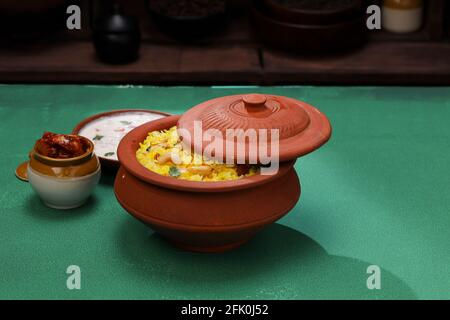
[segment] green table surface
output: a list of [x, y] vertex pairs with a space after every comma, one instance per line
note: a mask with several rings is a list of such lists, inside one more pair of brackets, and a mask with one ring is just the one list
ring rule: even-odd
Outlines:
[[[1, 192], [0, 199], [0, 298], [75, 299], [114, 298], [137, 299], [249, 299], [354, 298], [361, 299], [410, 298], [415, 299], [450, 298], [450, 89], [446, 87], [413, 88], [393, 87], [175, 87], [44, 85], [0, 85]], [[302, 182], [302, 196], [295, 208], [281, 220], [261, 232], [244, 247], [222, 254], [197, 254], [176, 249], [124, 211], [117, 202], [113, 193], [112, 175], [104, 175], [90, 200], [84, 207], [66, 212], [46, 208], [28, 185], [14, 177], [15, 166], [25, 159], [34, 142], [45, 130], [68, 133], [81, 120], [91, 115], [112, 109], [135, 108], [157, 109], [173, 113], [182, 113], [190, 107], [210, 98], [245, 92], [261, 92], [290, 96], [314, 104], [329, 117], [333, 126], [333, 136], [329, 143], [317, 151], [297, 161], [296, 168]], [[66, 286], [66, 267], [77, 264], [81, 269], [81, 290], [69, 290]], [[381, 267], [381, 290], [369, 290], [366, 284], [370, 264]]]

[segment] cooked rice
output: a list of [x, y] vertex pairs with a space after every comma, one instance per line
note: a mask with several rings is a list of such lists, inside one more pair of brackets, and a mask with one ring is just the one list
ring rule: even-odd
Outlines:
[[137, 160], [146, 168], [154, 172], [164, 176], [171, 176], [180, 179], [195, 181], [217, 181], [234, 180], [249, 176], [255, 175], [258, 171], [257, 166], [251, 166], [246, 174], [238, 175], [238, 165], [230, 165], [217, 162], [207, 159], [197, 154], [187, 152], [182, 149], [180, 138], [177, 132], [177, 127], [175, 126], [167, 130], [150, 132], [145, 140], [141, 143], [139, 148], [136, 152]]

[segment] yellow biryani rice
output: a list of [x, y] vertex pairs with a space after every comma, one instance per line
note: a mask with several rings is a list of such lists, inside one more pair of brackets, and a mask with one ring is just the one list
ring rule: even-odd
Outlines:
[[177, 132], [177, 127], [175, 126], [167, 130], [150, 132], [145, 140], [141, 143], [139, 148], [136, 153], [137, 160], [145, 167], [154, 172], [164, 176], [171, 176], [180, 179], [195, 181], [217, 181], [234, 180], [249, 176], [255, 175], [258, 171], [257, 166], [251, 166], [229, 165], [213, 161], [205, 158], [197, 154], [187, 152], [182, 149], [180, 138]]

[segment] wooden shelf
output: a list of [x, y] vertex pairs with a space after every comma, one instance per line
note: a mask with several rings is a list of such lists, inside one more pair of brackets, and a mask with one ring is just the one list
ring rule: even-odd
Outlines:
[[417, 43], [375, 42], [369, 44], [360, 50], [351, 54], [324, 58], [301, 58], [272, 51], [264, 50], [264, 77], [265, 83], [280, 83], [284, 82], [291, 83], [354, 84], [394, 84], [398, 85], [407, 84], [430, 84], [439, 85], [450, 84], [450, 43]]
[[261, 84], [312, 83], [345, 84], [450, 84], [450, 43], [415, 43], [374, 42], [351, 54], [323, 58], [301, 57], [254, 46], [235, 45], [205, 47], [156, 45], [144, 43], [141, 52], [141, 58], [135, 63], [120, 66], [108, 65], [97, 60], [91, 43], [83, 40], [51, 45], [29, 46], [12, 49], [1, 49], [0, 54], [0, 82], [6, 83], [29, 82], [36, 83], [47, 82], [78, 83], [138, 83], [166, 85], [172, 84]]
[[[246, 14], [236, 14], [231, 16], [230, 21], [222, 33], [194, 44], [180, 44], [160, 31], [146, 14], [141, 1], [139, 6], [129, 13], [142, 15], [140, 19], [143, 39], [140, 59], [135, 63], [119, 66], [105, 64], [97, 59], [91, 41], [91, 33], [88, 27], [81, 32], [71, 32], [65, 31], [7, 45], [0, 49], [0, 82], [5, 83], [136, 83], [162, 85], [189, 84], [196, 85], [227, 84], [255, 84], [259, 85], [286, 84], [352, 84], [365, 85], [374, 84], [381, 85], [385, 84], [450, 85], [450, 41], [443, 39], [443, 22], [439, 16], [429, 20], [422, 30], [415, 34], [401, 36], [382, 32], [373, 34], [368, 44], [359, 50], [349, 54], [324, 57], [305, 57], [292, 55], [267, 48], [257, 43]], [[429, 4], [427, 13], [445, 9], [443, 0], [431, 0], [435, 3]]]

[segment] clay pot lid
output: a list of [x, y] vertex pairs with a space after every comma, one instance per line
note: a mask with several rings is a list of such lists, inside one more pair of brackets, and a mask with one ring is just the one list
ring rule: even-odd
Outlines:
[[[179, 120], [177, 125], [179, 133], [183, 138], [184, 147], [190, 147], [195, 153], [202, 153], [209, 144], [223, 143], [224, 149], [215, 148], [213, 155], [225, 161], [228, 156], [238, 163], [244, 158], [246, 163], [255, 163], [255, 153], [251, 153], [249, 140], [236, 138], [229, 134], [228, 129], [241, 129], [256, 132], [257, 140], [259, 142], [261, 129], [267, 129], [267, 138], [262, 135], [261, 141], [267, 141], [267, 155], [272, 156], [271, 150], [277, 153], [276, 144], [271, 145], [272, 129], [277, 130], [279, 137], [279, 161], [285, 161], [292, 160], [315, 150], [329, 140], [331, 133], [331, 127], [327, 117], [314, 107], [301, 101], [281, 96], [258, 94], [245, 94], [222, 97], [210, 100], [202, 103], [187, 111]], [[200, 123], [203, 133], [209, 129], [220, 131], [220, 135], [213, 138], [204, 136], [196, 140], [194, 133], [194, 126], [197, 131]], [[226, 142], [235, 139], [235, 152], [227, 155]], [[265, 163], [259, 153], [260, 142], [256, 144], [256, 163]], [[238, 157], [238, 148], [244, 148], [245, 152], [241, 153], [242, 157]], [[183, 135], [185, 129], [189, 134]], [[273, 136], [275, 139], [276, 131]]]

